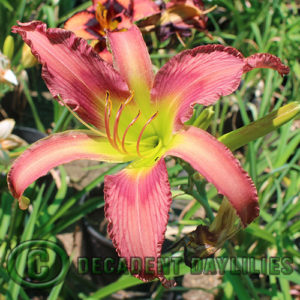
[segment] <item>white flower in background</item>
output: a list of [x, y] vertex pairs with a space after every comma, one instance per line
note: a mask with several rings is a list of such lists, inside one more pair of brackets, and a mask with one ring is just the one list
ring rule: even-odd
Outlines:
[[0, 149], [5, 150], [9, 150], [22, 146], [27, 145], [27, 144], [24, 140], [17, 136], [11, 133], [15, 125], [15, 121], [12, 119], [5, 119], [1, 121], [0, 122]]
[[18, 83], [17, 79], [15, 75], [10, 68], [10, 62], [6, 56], [2, 54], [1, 50], [0, 52], [0, 82], [3, 83], [10, 83], [16, 85], [18, 85]]
[[12, 119], [5, 119], [1, 121], [0, 122], [0, 165], [2, 165], [6, 166], [9, 164], [10, 160], [9, 150], [11, 150], [18, 147], [27, 145], [27, 144], [24, 140], [17, 136], [13, 134], [12, 133], [13, 129], [15, 125], [15, 121]]

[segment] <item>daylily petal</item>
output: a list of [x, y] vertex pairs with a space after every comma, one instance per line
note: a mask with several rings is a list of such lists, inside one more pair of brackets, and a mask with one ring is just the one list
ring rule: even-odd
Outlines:
[[93, 0], [93, 6], [95, 11], [98, 3], [106, 7], [108, 7], [113, 4], [114, 8], [118, 8], [119, 11], [125, 10], [129, 10], [131, 5], [132, 5], [132, 1], [130, 0], [116, 0], [112, 1], [108, 0]]
[[114, 59], [114, 62], [121, 75], [125, 78], [131, 90], [134, 90], [136, 96], [135, 99], [141, 106], [145, 103], [150, 101], [149, 94], [153, 83], [154, 75], [152, 70], [152, 66], [149, 54], [141, 33], [136, 26], [133, 26], [125, 32], [109, 32], [108, 36]]
[[87, 159], [112, 162], [123, 162], [131, 159], [128, 155], [125, 156], [116, 151], [104, 137], [100, 137], [88, 131], [81, 130], [83, 131], [69, 131], [62, 133], [52, 135], [44, 139], [38, 141], [29, 147], [14, 163], [8, 175], [8, 183], [10, 191], [15, 198], [20, 199], [27, 186], [56, 166], [75, 160], [83, 159]]
[[88, 8], [88, 10], [92, 10], [90, 9], [96, 10], [97, 4], [99, 3], [104, 4], [102, 3], [106, 1], [102, 0], [101, 1], [99, 0], [92, 0], [93, 4], [92, 6]]
[[105, 49], [100, 52], [98, 52], [98, 55], [104, 60], [112, 65], [113, 64], [113, 60], [111, 52], [110, 52], [106, 49]]
[[[129, 10], [132, 5], [132, 0], [117, 0], [113, 1], [117, 3], [114, 5], [118, 6], [121, 5], [122, 9]], [[101, 3], [101, 1], [104, 3], [102, 4], [109, 3], [109, 0], [104, 1], [104, 0], [100, 0]]]
[[204, 5], [202, 1], [195, 2], [190, 0], [186, 0], [180, 1], [174, 0], [176, 1], [171, 1], [167, 3], [167, 10], [163, 14], [161, 21], [162, 26], [172, 23], [173, 26], [185, 28], [194, 27], [193, 25], [201, 24], [200, 20], [204, 21], [203, 19], [207, 18], [203, 13], [204, 9]]
[[[110, 175], [105, 177], [105, 187], [104, 191], [106, 204], [105, 209], [106, 217], [109, 222], [108, 231], [120, 257], [125, 257], [130, 270], [133, 257], [140, 261], [142, 268], [135, 276], [144, 281], [151, 280], [158, 277], [165, 286], [172, 284], [165, 279], [162, 273], [157, 270], [157, 259], [160, 255], [168, 218], [168, 213], [171, 202], [171, 195], [167, 172], [164, 160], [162, 158], [155, 166], [149, 167], [132, 168], [128, 167], [115, 175]], [[144, 259], [153, 261], [153, 272], [147, 272], [146, 267], [147, 263]]]
[[173, 112], [175, 130], [179, 129], [185, 121], [189, 119], [192, 113], [192, 105], [196, 103], [204, 105], [209, 105], [213, 104], [222, 96], [229, 95], [238, 88], [243, 73], [257, 67], [273, 68], [282, 74], [288, 73], [288, 68], [282, 64], [278, 58], [269, 54], [263, 54], [255, 55], [245, 59], [240, 52], [233, 48], [220, 45], [207, 45], [198, 47], [192, 50], [186, 50], [177, 55], [164, 65], [156, 75], [152, 92], [152, 100], [162, 106], [164, 110]]
[[146, 17], [157, 13], [160, 11], [159, 7], [151, 0], [135, 0], [131, 3], [133, 3], [133, 21], [135, 21]]
[[181, 131], [176, 134], [172, 148], [165, 154], [179, 157], [187, 161], [196, 170], [200, 173], [210, 182], [214, 184], [220, 193], [227, 197], [230, 202], [235, 209], [245, 227], [258, 216], [259, 212], [257, 192], [255, 187], [251, 179], [248, 175], [241, 167], [239, 163], [227, 147], [218, 141], [211, 135], [205, 131], [194, 127], [187, 127], [186, 130]]
[[101, 58], [105, 61], [111, 65], [113, 65], [113, 58], [111, 52], [108, 51], [106, 46], [106, 42], [104, 38], [98, 40], [94, 40], [91, 44], [91, 45]]
[[129, 96], [127, 85], [113, 67], [102, 60], [99, 57], [87, 43], [85, 40], [78, 38], [71, 32], [56, 28], [46, 30], [46, 24], [39, 21], [34, 21], [27, 23], [19, 23], [20, 26], [13, 26], [13, 32], [20, 34], [25, 42], [31, 47], [33, 53], [43, 65], [42, 75], [50, 91], [54, 97], [59, 94], [68, 105], [72, 106], [82, 119], [102, 129], [104, 126], [103, 120], [106, 90], [110, 91], [111, 99], [124, 100]]
[[244, 59], [245, 63], [243, 71], [246, 72], [250, 71], [256, 68], [269, 68], [273, 69], [277, 71], [281, 74], [281, 76], [285, 75], [289, 73], [289, 68], [286, 66], [282, 64], [281, 60], [277, 57], [273, 55], [266, 53], [258, 53]]
[[82, 11], [75, 14], [65, 22], [64, 27], [67, 30], [69, 30], [73, 32], [79, 37], [89, 40], [90, 39], [96, 39], [101, 38], [101, 36], [98, 31], [100, 27], [98, 22], [95, 17], [95, 13], [86, 11]]

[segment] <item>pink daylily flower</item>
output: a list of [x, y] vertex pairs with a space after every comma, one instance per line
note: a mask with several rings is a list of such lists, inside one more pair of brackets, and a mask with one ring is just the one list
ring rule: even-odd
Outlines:
[[[117, 174], [105, 176], [105, 213], [109, 223], [108, 232], [120, 256], [125, 257], [130, 269], [130, 258], [135, 257], [142, 259], [142, 268], [135, 276], [144, 281], [159, 278], [165, 286], [172, 286], [173, 282], [166, 279], [163, 274], [156, 269], [156, 261], [160, 256], [171, 203], [171, 193], [164, 159], [168, 154], [183, 159], [215, 185], [219, 192], [228, 198], [245, 227], [259, 215], [257, 192], [251, 179], [228, 149], [207, 132], [191, 126], [185, 126], [184, 122], [190, 118], [193, 104], [212, 105], [222, 96], [230, 94], [238, 88], [243, 74], [255, 68], [271, 68], [283, 75], [288, 73], [289, 69], [275, 56], [261, 53], [245, 58], [236, 49], [219, 45], [200, 46], [192, 50], [187, 50], [175, 56], [154, 75], [149, 55], [141, 33], [135, 25], [127, 31], [107, 33], [114, 58], [115, 68], [101, 59], [86, 41], [75, 36], [72, 32], [61, 29], [47, 29], [45, 24], [39, 21], [34, 21], [13, 26], [13, 32], [19, 33], [43, 66], [42, 75], [52, 95], [73, 108], [76, 113], [86, 122], [94, 126], [94, 130], [73, 130], [52, 135], [35, 143], [16, 160], [8, 175], [8, 182], [11, 193], [22, 203], [23, 192], [28, 185], [57, 165], [80, 159], [88, 159], [112, 162], [131, 162], [128, 166]], [[147, 272], [145, 263], [147, 257], [155, 260], [151, 272]]]

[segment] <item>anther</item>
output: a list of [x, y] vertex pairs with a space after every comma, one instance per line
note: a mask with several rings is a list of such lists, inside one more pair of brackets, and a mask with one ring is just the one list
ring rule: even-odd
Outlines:
[[134, 97], [134, 91], [130, 91], [131, 95], [128, 97], [124, 103], [125, 106], [131, 102], [131, 101]]

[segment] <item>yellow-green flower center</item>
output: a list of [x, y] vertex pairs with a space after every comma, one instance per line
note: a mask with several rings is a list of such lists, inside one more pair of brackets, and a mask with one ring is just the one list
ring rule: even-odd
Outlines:
[[[154, 134], [144, 133], [148, 128], [153, 125], [153, 121], [158, 115], [158, 111], [152, 113], [148, 119], [143, 116], [141, 110], [139, 109], [136, 115], [125, 127], [123, 123], [121, 135], [119, 135], [119, 125], [122, 114], [124, 110], [132, 100], [135, 97], [133, 92], [125, 101], [121, 103], [112, 120], [111, 121], [112, 109], [112, 104], [109, 93], [107, 91], [105, 102], [105, 129], [108, 140], [115, 149], [124, 154], [138, 155], [136, 157], [150, 157], [152, 158], [158, 153], [162, 146], [161, 140], [156, 132], [154, 127]], [[128, 139], [127, 135], [131, 128], [135, 130], [134, 141], [132, 138]], [[142, 123], [137, 121], [142, 118]]]

